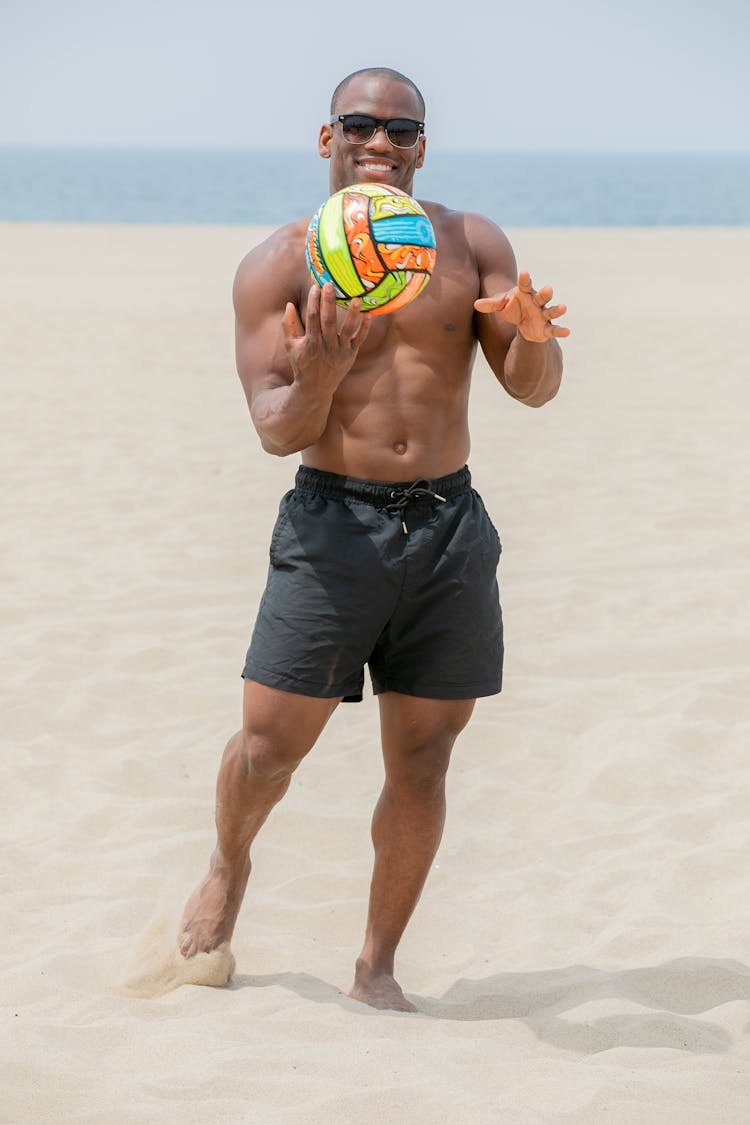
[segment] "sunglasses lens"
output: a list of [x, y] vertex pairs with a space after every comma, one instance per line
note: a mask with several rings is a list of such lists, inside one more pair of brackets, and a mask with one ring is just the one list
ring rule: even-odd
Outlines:
[[387, 129], [387, 135], [390, 142], [394, 147], [403, 148], [411, 148], [415, 146], [419, 137], [419, 126], [414, 122], [408, 119], [393, 119], [388, 122]]
[[410, 119], [393, 118], [387, 121], [380, 121], [368, 115], [362, 114], [348, 114], [340, 118], [342, 125], [342, 132], [345, 140], [352, 144], [363, 144], [369, 142], [373, 137], [380, 124], [386, 128], [388, 140], [394, 147], [408, 149], [416, 145], [420, 135], [420, 124]]
[[375, 132], [377, 127], [376, 121], [372, 118], [365, 115], [346, 115], [342, 121], [342, 130], [345, 140], [349, 143], [358, 144], [365, 143], [371, 139]]

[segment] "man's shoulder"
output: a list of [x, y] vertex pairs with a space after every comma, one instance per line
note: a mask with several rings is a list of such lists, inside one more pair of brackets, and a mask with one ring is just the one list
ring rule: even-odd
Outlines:
[[433, 224], [440, 227], [449, 226], [453, 224], [460, 223], [463, 213], [452, 209], [443, 204], [434, 201], [418, 199], [420, 205], [425, 211]]
[[456, 210], [439, 203], [427, 200], [419, 200], [420, 205], [424, 208], [434, 226], [439, 230], [460, 232], [468, 237], [485, 234], [492, 232], [503, 238], [507, 237], [497, 224], [486, 216], [475, 212]]
[[311, 216], [307, 216], [274, 230], [260, 239], [248, 252], [241, 261], [239, 269], [251, 269], [267, 259], [285, 255], [304, 254], [305, 237]]
[[442, 204], [419, 200], [433, 225], [438, 245], [447, 243], [459, 249], [466, 249], [480, 265], [488, 262], [506, 264], [510, 267], [514, 262], [513, 250], [507, 235], [495, 222], [484, 215], [475, 212], [454, 210]]
[[278, 244], [286, 247], [298, 244], [303, 245], [312, 216], [307, 215], [283, 226], [272, 232], [266, 240], [268, 244]]
[[302, 272], [306, 271], [305, 260], [305, 237], [311, 217], [307, 216], [275, 230], [264, 237], [245, 254], [237, 269], [234, 288], [239, 289], [258, 283], [267, 286], [277, 284], [286, 291], [290, 284], [296, 285]]

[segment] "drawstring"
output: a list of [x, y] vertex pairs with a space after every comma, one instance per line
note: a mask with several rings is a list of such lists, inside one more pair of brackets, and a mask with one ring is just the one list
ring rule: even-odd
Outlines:
[[384, 506], [384, 510], [390, 513], [397, 514], [401, 517], [401, 523], [404, 534], [408, 536], [408, 530], [405, 520], [405, 509], [411, 501], [428, 498], [442, 502], [446, 502], [446, 498], [433, 491], [431, 487], [431, 481], [424, 479], [420, 479], [411, 484], [408, 488], [390, 490], [390, 502]]

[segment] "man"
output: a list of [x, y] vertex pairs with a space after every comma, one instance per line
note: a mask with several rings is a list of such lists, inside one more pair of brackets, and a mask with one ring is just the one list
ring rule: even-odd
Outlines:
[[[234, 292], [238, 370], [262, 447], [274, 455], [302, 454], [295, 489], [284, 497], [271, 543], [269, 577], [245, 666], [243, 729], [229, 740], [217, 781], [217, 845], [206, 877], [185, 905], [178, 945], [184, 958], [229, 945], [250, 871], [249, 846], [341, 700], [361, 698], [364, 665], [368, 662], [380, 709], [385, 784], [371, 824], [375, 855], [365, 938], [350, 995], [374, 1007], [414, 1011], [393, 976], [395, 950], [418, 899], [439, 844], [445, 819], [445, 776], [454, 742], [472, 714], [476, 698], [501, 690], [502, 628], [496, 581], [500, 542], [468, 477], [468, 392], [477, 341], [504, 390], [529, 406], [541, 406], [557, 393], [563, 368], [557, 338], [569, 331], [552, 323], [566, 308], [550, 304], [552, 289], [533, 290], [528, 273], [519, 276], [508, 240], [493, 222], [424, 202], [436, 234], [437, 266], [430, 284], [415, 301], [392, 315], [368, 318], [354, 301], [346, 312], [337, 307], [332, 286], [311, 285], [304, 249], [308, 217], [285, 227], [248, 254], [238, 269]], [[343, 80], [333, 95], [330, 121], [319, 129], [319, 155], [330, 162], [330, 192], [358, 182], [383, 183], [413, 194], [413, 176], [425, 159], [424, 102], [413, 82], [397, 72], [381, 68], [359, 71]]]

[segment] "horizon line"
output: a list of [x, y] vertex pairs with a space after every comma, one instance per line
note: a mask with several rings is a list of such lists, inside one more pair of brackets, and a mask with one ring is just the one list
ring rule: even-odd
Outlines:
[[[151, 143], [41, 142], [0, 141], [0, 152], [69, 152], [183, 154], [247, 155], [317, 157], [316, 149], [232, 145]], [[464, 156], [469, 157], [502, 156], [508, 157], [523, 156], [609, 157], [741, 157], [750, 158], [750, 149], [675, 148], [671, 149], [628, 148], [610, 149], [576, 148], [492, 149], [463, 148], [430, 150], [430, 160], [442, 156]]]

